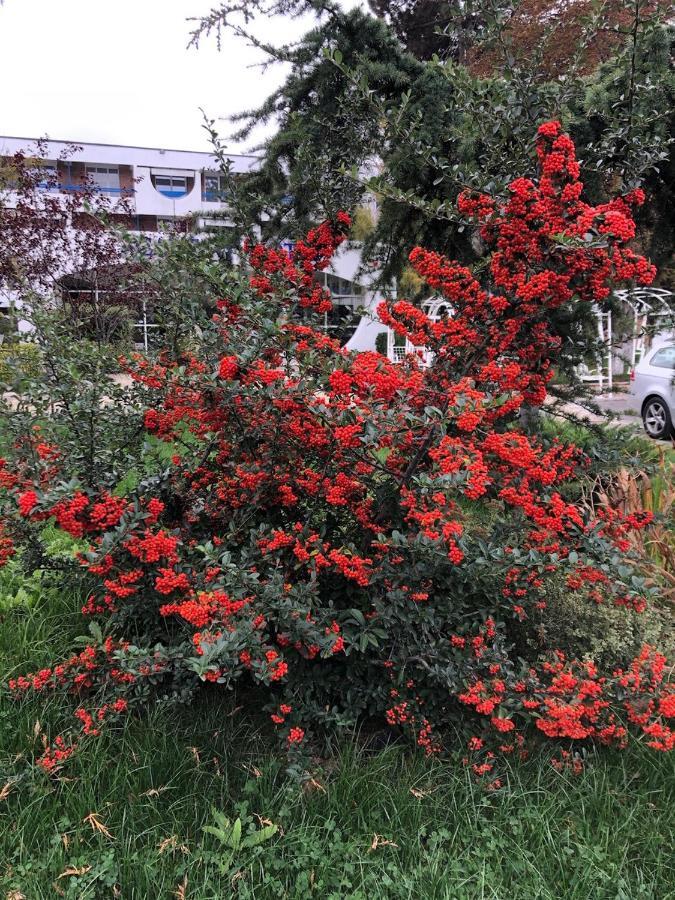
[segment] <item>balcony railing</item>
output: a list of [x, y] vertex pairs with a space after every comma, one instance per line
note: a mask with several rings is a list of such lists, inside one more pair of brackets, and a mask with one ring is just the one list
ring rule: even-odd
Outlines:
[[117, 187], [106, 187], [93, 184], [81, 183], [80, 184], [43, 182], [37, 185], [41, 190], [56, 191], [78, 192], [86, 188], [99, 193], [106, 193], [118, 195], [130, 195], [136, 193], [135, 188]]

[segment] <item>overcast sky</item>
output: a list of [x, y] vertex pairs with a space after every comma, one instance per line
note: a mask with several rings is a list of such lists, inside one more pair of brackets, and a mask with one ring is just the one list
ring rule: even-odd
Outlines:
[[[6, 0], [0, 5], [0, 135], [35, 137], [184, 149], [209, 150], [208, 140], [201, 126], [200, 105], [213, 118], [223, 117], [261, 102], [281, 80], [284, 71], [274, 66], [263, 75], [259, 68], [250, 68], [262, 55], [227, 33], [219, 53], [213, 39], [204, 39], [198, 50], [186, 48], [192, 24], [185, 20], [217, 5], [214, 0]], [[257, 24], [256, 33], [280, 43], [302, 33], [312, 21], [275, 20]], [[342, 0], [345, 8], [360, 5], [359, 0]], [[229, 126], [223, 121], [218, 127], [223, 135]]]

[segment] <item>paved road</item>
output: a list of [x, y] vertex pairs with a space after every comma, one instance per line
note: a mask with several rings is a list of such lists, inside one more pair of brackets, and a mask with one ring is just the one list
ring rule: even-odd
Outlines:
[[[615, 421], [621, 425], [633, 427], [637, 433], [647, 437], [639, 410], [639, 402], [628, 392], [616, 392], [612, 394], [600, 394], [596, 396], [596, 400], [603, 409], [619, 414], [619, 418]], [[675, 438], [663, 438], [664, 442], [671, 443], [675, 448]]]
[[638, 400], [629, 393], [623, 392], [615, 392], [611, 394], [598, 394], [596, 398], [597, 402], [602, 408], [612, 412], [619, 413], [624, 417], [632, 419], [640, 420]]
[[[617, 414], [619, 418], [611, 420], [623, 426], [633, 426], [637, 431], [642, 432], [643, 428], [636, 401], [634, 397], [626, 391], [615, 391], [611, 393], [597, 393], [594, 400], [603, 410]], [[581, 419], [587, 419], [595, 423], [602, 422], [605, 418], [588, 412], [582, 407], [571, 403], [566, 405], [565, 409]]]

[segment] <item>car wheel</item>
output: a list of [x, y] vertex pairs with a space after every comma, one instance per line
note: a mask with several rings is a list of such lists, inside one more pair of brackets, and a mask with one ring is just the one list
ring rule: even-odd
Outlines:
[[672, 432], [672, 421], [669, 409], [663, 400], [657, 397], [651, 397], [645, 403], [643, 407], [642, 414], [643, 422], [646, 433], [653, 439], [661, 439], [669, 437]]

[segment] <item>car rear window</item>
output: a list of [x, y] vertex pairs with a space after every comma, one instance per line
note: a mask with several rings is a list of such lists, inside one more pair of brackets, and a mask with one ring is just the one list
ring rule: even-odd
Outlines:
[[650, 360], [650, 366], [675, 369], [675, 347], [665, 347], [658, 350]]

